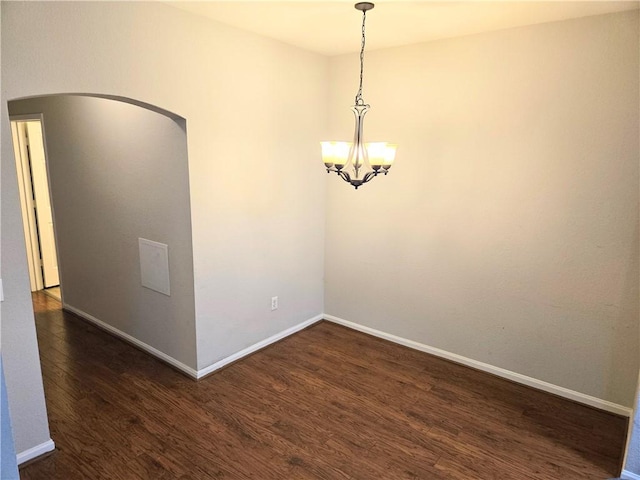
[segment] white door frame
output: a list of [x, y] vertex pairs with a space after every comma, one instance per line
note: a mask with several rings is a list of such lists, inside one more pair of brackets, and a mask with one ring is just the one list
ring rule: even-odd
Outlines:
[[[10, 120], [20, 198], [26, 247], [31, 289], [33, 291], [44, 289], [43, 274], [40, 262], [40, 249], [34, 207], [34, 196], [29, 163], [23, 161], [27, 156], [22, 142], [16, 141], [20, 135], [19, 122], [38, 121], [42, 130], [44, 155], [48, 158], [43, 114], [14, 115], [10, 116]], [[57, 235], [55, 231], [55, 218], [52, 205], [51, 204], [52, 216], [54, 220], [54, 237], [56, 241], [56, 256], [57, 254]], [[49, 172], [47, 167], [47, 184], [51, 193], [51, 185]]]

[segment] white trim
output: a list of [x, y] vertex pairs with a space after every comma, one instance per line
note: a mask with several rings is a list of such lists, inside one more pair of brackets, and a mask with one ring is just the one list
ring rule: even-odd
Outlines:
[[50, 439], [45, 442], [36, 446], [19, 453], [16, 456], [17, 460], [17, 464], [19, 465], [42, 455], [52, 451], [55, 449], [55, 445], [52, 439]]
[[321, 314], [274, 335], [229, 356], [209, 366], [197, 371], [172, 357], [120, 330], [67, 303], [63, 303], [63, 308], [75, 314], [83, 319], [137, 347], [144, 351], [169, 364], [191, 377], [195, 379], [199, 379], [263, 348], [295, 333], [307, 327], [324, 319], [325, 315]]
[[278, 333], [270, 337], [231, 355], [209, 366], [197, 371], [197, 377], [198, 379], [210, 374], [226, 366], [267, 346], [306, 328], [326, 318], [326, 316], [321, 314], [292, 327]]
[[37, 115], [15, 116], [10, 117], [13, 144], [17, 175], [25, 241], [30, 281], [31, 292], [44, 289], [42, 270], [40, 266], [40, 249], [35, 217], [33, 183], [31, 177], [31, 169], [28, 158], [26, 143], [26, 121], [39, 121], [42, 127], [42, 114]]
[[640, 475], [634, 473], [627, 470], [623, 470], [621, 475], [621, 479], [622, 478], [626, 480], [640, 480]]
[[33, 113], [35, 114], [31, 114], [11, 115], [9, 117], [10, 121], [31, 121], [40, 120], [40, 122], [43, 118], [43, 114], [41, 113]]
[[310, 326], [324, 319], [358, 331], [443, 358], [525, 385], [609, 412], [627, 417], [632, 417], [632, 409], [627, 407], [514, 372], [443, 350], [387, 333], [330, 315], [321, 314], [269, 337], [210, 365], [202, 369], [196, 370], [170, 356], [118, 329], [74, 307], [64, 303], [63, 308], [71, 312], [167, 363], [195, 379], [199, 379], [212, 373], [261, 349]]
[[151, 346], [120, 330], [100, 320], [85, 312], [66, 303], [63, 303], [63, 309], [70, 311], [83, 319], [112, 334], [167, 363], [191, 377], [195, 379], [198, 378], [196, 370], [170, 356]]
[[609, 412], [627, 417], [632, 417], [632, 409], [627, 407], [546, 382], [498, 367], [443, 350], [400, 337], [352, 322], [330, 315], [325, 315], [324, 318], [329, 321], [414, 349], [428, 353], [464, 365], [525, 385]]

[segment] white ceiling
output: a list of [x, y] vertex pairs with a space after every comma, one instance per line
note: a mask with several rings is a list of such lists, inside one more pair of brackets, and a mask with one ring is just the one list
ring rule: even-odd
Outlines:
[[[640, 1], [577, 1], [573, 0], [557, 1], [407, 1], [387, 0], [377, 2], [374, 10], [367, 13], [367, 50], [417, 43], [514, 27], [635, 9], [639, 9]], [[326, 2], [295, 0], [277, 2], [260, 0], [248, 1], [179, 1], [167, 2], [175, 7], [306, 49], [326, 55], [335, 55], [359, 51], [361, 14], [353, 7], [355, 0], [337, 0]]]

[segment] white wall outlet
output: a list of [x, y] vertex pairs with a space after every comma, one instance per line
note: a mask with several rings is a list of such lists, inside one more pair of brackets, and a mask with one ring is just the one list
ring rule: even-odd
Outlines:
[[271, 298], [271, 310], [273, 311], [277, 309], [278, 309], [278, 298], [279, 297], [275, 296]]

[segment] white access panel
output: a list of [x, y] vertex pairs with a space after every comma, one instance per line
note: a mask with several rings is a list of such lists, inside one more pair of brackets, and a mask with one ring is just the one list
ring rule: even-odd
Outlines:
[[140, 259], [141, 281], [142, 286], [166, 295], [170, 296], [169, 264], [168, 261], [168, 245], [141, 238], [139, 238], [139, 251]]

